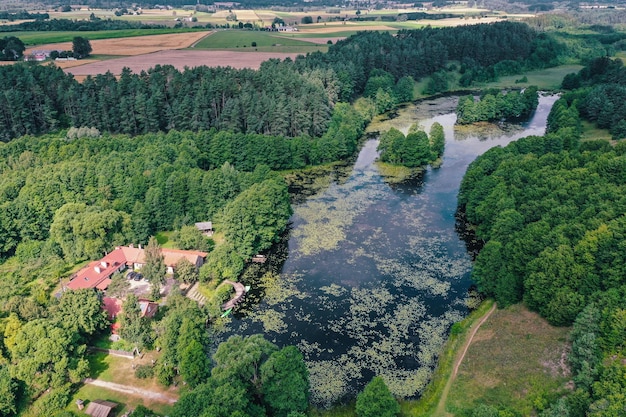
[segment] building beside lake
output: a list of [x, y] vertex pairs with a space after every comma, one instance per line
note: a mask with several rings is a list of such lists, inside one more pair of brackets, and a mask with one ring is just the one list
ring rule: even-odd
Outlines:
[[[69, 282], [66, 287], [71, 290], [86, 289], [94, 289], [105, 291], [111, 283], [112, 276], [117, 272], [121, 272], [127, 269], [136, 270], [140, 270], [145, 264], [145, 251], [141, 246], [137, 247], [131, 246], [119, 246], [99, 260], [90, 263], [71, 277]], [[161, 249], [161, 253], [167, 269], [167, 274], [173, 274], [177, 264], [182, 258], [185, 258], [199, 269], [203, 264], [207, 256], [207, 252], [170, 249]]]

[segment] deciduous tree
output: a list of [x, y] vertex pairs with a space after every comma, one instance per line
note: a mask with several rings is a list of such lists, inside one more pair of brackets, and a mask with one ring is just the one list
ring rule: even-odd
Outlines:
[[381, 377], [374, 377], [365, 387], [363, 391], [357, 396], [356, 411], [358, 417], [393, 417], [398, 415], [400, 411], [400, 406], [387, 387], [384, 381]]
[[83, 37], [77, 37], [79, 36], [73, 38], [72, 45], [72, 49], [75, 58], [81, 59], [87, 57], [91, 54], [92, 50], [91, 44], [90, 44], [89, 40]]

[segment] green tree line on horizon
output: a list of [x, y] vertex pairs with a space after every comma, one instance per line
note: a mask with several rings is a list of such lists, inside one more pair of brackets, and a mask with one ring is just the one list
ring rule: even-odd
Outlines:
[[[393, 93], [400, 102], [411, 98], [408, 79], [419, 80], [445, 68], [450, 60], [461, 62], [462, 85], [470, 85], [474, 80], [485, 81], [479, 74], [489, 73], [489, 80], [496, 77], [495, 66], [504, 61], [515, 62], [518, 70], [545, 67], [557, 64], [560, 56], [567, 53], [564, 47], [545, 34], [539, 34], [521, 23], [502, 22], [493, 24], [436, 29], [429, 28], [400, 32], [397, 36], [376, 32], [361, 32], [332, 46], [327, 54], [314, 53], [281, 62], [273, 60], [263, 63], [258, 71], [200, 67], [180, 71], [170, 66], [159, 66], [138, 74], [125, 70], [118, 79], [110, 73], [89, 77], [81, 84], [61, 70], [45, 66], [0, 66], [0, 78], [6, 86], [12, 86], [0, 99], [0, 139], [4, 141], [27, 134], [41, 134], [71, 127], [95, 127], [102, 132], [138, 134], [168, 130], [204, 130], [212, 128], [244, 133], [254, 133], [294, 137], [304, 135], [319, 137], [327, 130], [333, 107], [339, 101], [350, 102], [365, 92], [368, 82], [372, 85], [378, 77], [379, 88], [368, 88], [369, 94], [388, 93], [384, 79], [387, 73], [396, 87]], [[389, 108], [389, 104], [380, 104], [379, 112]], [[386, 103], [383, 96], [378, 103]]]

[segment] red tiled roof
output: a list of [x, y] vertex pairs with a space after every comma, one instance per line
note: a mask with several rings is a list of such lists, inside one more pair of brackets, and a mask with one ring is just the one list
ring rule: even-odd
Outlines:
[[[145, 264], [145, 253], [143, 249], [127, 246], [117, 248], [98, 261], [94, 261], [77, 273], [75, 278], [68, 283], [67, 287], [72, 290], [92, 288], [96, 288], [100, 290], [105, 290], [111, 283], [111, 277], [122, 265], [127, 266], [132, 268], [135, 263], [140, 264]], [[193, 265], [199, 265], [198, 259], [207, 257], [207, 253], [198, 251], [190, 251], [170, 249], [161, 249], [164, 259], [165, 266], [174, 267], [181, 258], [186, 257]]]
[[139, 305], [141, 312], [141, 316], [150, 318], [154, 316], [156, 313], [158, 309], [158, 304], [148, 300], [139, 300]]
[[88, 264], [88, 266], [79, 271], [74, 279], [68, 283], [68, 288], [74, 290], [91, 288], [106, 289], [114, 272], [118, 270], [125, 262], [124, 253], [120, 250], [116, 249], [98, 261], [94, 261]]

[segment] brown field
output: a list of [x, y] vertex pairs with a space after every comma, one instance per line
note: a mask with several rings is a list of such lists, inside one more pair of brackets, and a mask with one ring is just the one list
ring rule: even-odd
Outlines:
[[[205, 32], [195, 32], [175, 34], [154, 35], [111, 39], [96, 40], [90, 41], [93, 51], [91, 53], [101, 55], [119, 55], [130, 56], [153, 53], [159, 51], [185, 48], [189, 47], [212, 32], [207, 31]], [[26, 50], [25, 55], [29, 54], [31, 50], [72, 50], [72, 42], [64, 42], [55, 44], [41, 45]]]
[[253, 52], [223, 51], [208, 51], [168, 50], [149, 54], [99, 61], [70, 68], [65, 71], [74, 74], [79, 80], [81, 76], [101, 74], [109, 71], [114, 74], [120, 74], [123, 68], [127, 67], [136, 73], [151, 68], [158, 64], [163, 65], [172, 65], [181, 70], [185, 67], [195, 67], [203, 65], [214, 67], [219, 66], [230, 66], [234, 68], [247, 68], [258, 69], [263, 61], [273, 58], [284, 59], [288, 57], [295, 58], [298, 54], [292, 53]]

